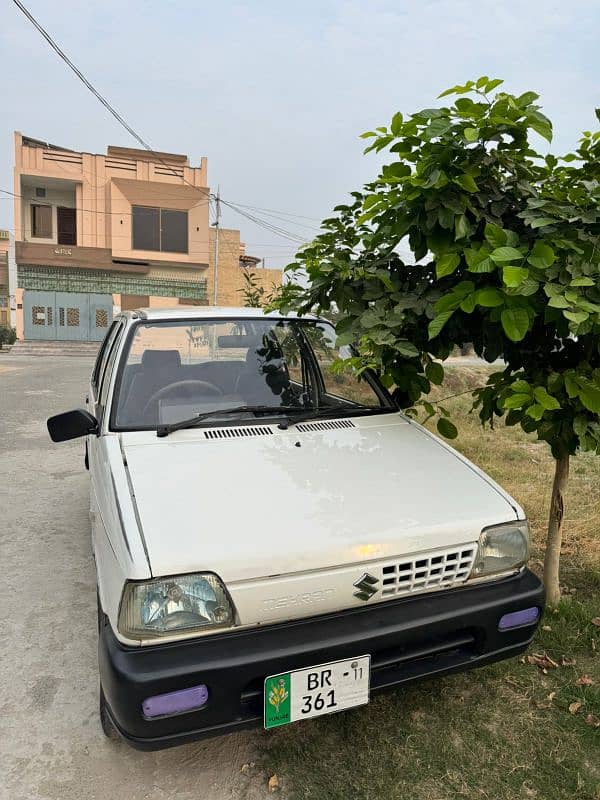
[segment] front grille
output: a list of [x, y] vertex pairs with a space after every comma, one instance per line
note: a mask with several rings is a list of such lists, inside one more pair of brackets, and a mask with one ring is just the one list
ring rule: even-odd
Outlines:
[[476, 553], [476, 545], [464, 545], [457, 548], [432, 551], [426, 555], [418, 556], [410, 560], [406, 559], [400, 562], [390, 563], [382, 565], [383, 581], [381, 597], [405, 595], [416, 591], [441, 587], [448, 588], [466, 581], [472, 568]]

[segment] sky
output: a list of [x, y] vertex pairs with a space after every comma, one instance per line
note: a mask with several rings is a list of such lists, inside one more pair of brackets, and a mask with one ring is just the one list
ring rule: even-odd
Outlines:
[[[205, 2], [201, 0], [115, 0], [84, 4], [77, 0], [23, 0], [29, 9], [97, 88], [155, 150], [189, 154], [192, 165], [207, 156], [210, 186], [227, 200], [267, 210], [253, 213], [309, 241], [323, 218], [352, 191], [377, 174], [379, 156], [364, 156], [360, 132], [388, 123], [397, 109], [407, 114], [432, 105], [442, 89], [484, 75], [504, 78], [507, 92], [537, 91], [556, 131], [550, 152], [568, 152], [583, 130], [596, 128], [594, 108], [600, 105], [600, 3], [596, 0], [271, 0]], [[136, 146], [129, 136], [58, 58], [11, 0], [4, 0], [0, 28], [0, 64], [4, 77], [0, 107], [0, 188], [12, 190], [13, 130], [76, 150], [104, 153], [107, 145]], [[221, 224], [240, 229], [249, 253], [265, 259], [266, 267], [283, 266], [293, 258], [295, 246], [226, 208]], [[13, 228], [11, 199], [0, 199], [0, 228]]]

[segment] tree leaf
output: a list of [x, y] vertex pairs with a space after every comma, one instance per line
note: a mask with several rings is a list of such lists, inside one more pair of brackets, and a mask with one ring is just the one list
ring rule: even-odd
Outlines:
[[579, 387], [576, 381], [572, 375], [565, 373], [564, 376], [565, 388], [570, 399], [579, 396]]
[[485, 226], [484, 234], [487, 241], [493, 248], [499, 248], [505, 246], [507, 243], [507, 233], [499, 226], [493, 223], [488, 222]]
[[550, 120], [538, 111], [529, 113], [526, 119], [530, 127], [549, 142], [552, 142], [552, 124]]
[[381, 324], [382, 321], [381, 316], [377, 309], [373, 307], [369, 307], [360, 317], [360, 323], [364, 328], [369, 329]]
[[516, 104], [521, 108], [523, 108], [539, 99], [539, 95], [532, 91], [530, 91], [523, 94], [516, 99]]
[[513, 288], [517, 287], [529, 276], [529, 270], [525, 268], [513, 266], [509, 266], [503, 268], [503, 280], [506, 286]]
[[504, 331], [508, 338], [515, 342], [521, 341], [525, 336], [529, 327], [529, 316], [526, 310], [521, 308], [507, 308], [502, 311], [501, 316], [501, 321]]
[[458, 94], [463, 93], [468, 90], [466, 86], [457, 85], [444, 91], [438, 95], [438, 99], [448, 96], [452, 94]]
[[460, 309], [469, 314], [473, 312], [476, 306], [477, 302], [477, 293], [473, 293], [465, 298], [460, 304]]
[[418, 348], [413, 344], [407, 340], [399, 340], [394, 345], [395, 349], [402, 355], [409, 358], [418, 356], [419, 352]]
[[548, 306], [555, 308], [561, 308], [561, 309], [570, 307], [570, 303], [566, 299], [566, 298], [561, 295], [555, 295], [550, 298], [548, 302]]
[[486, 84], [485, 89], [484, 91], [487, 93], [491, 92], [493, 89], [505, 82], [501, 79], [493, 79]]
[[454, 227], [454, 218], [455, 214], [452, 209], [441, 206], [438, 209], [438, 220], [443, 229], [450, 230]]
[[478, 191], [478, 186], [471, 174], [465, 173], [453, 179], [455, 183], [462, 187], [466, 191], [470, 193], [474, 193]]
[[481, 288], [476, 293], [476, 303], [484, 307], [497, 307], [503, 305], [505, 301], [504, 296], [500, 290], [493, 287]]
[[469, 142], [476, 142], [479, 136], [479, 132], [477, 128], [471, 127], [466, 127], [463, 132], [465, 139]]
[[452, 124], [448, 118], [442, 117], [434, 118], [426, 129], [425, 134], [432, 139], [442, 136], [451, 128]]
[[545, 408], [540, 404], [537, 403], [530, 406], [526, 411], [526, 415], [535, 420], [538, 421], [542, 418]]
[[463, 214], [455, 216], [455, 231], [456, 239], [461, 239], [467, 237], [469, 234], [471, 229], [467, 217]]
[[491, 252], [490, 257], [494, 262], [498, 263], [511, 262], [509, 261], [521, 260], [523, 257], [522, 253], [514, 247], [503, 246], [495, 249]]
[[588, 319], [589, 315], [586, 311], [570, 311], [564, 310], [563, 313], [564, 317], [573, 322], [577, 324], [580, 324]]
[[510, 388], [511, 388], [513, 392], [524, 393], [531, 395], [531, 388], [528, 382], [523, 379], [519, 379], [512, 384]]
[[432, 339], [436, 337], [450, 318], [454, 312], [453, 310], [449, 310], [438, 314], [433, 320], [429, 323], [428, 328], [429, 339]]
[[390, 127], [391, 131], [394, 136], [399, 136], [402, 130], [403, 124], [403, 116], [401, 112], [398, 112], [393, 116]]
[[467, 268], [469, 272], [480, 273], [493, 272], [496, 268], [496, 267], [489, 257], [489, 252], [485, 247], [478, 250], [474, 248], [467, 248], [464, 252], [465, 259], [467, 263]]
[[444, 417], [441, 417], [437, 422], [437, 429], [439, 433], [443, 436], [448, 439], [455, 439], [458, 435], [458, 431], [455, 425], [451, 421]]
[[528, 221], [529, 226], [534, 229], [544, 227], [550, 225], [556, 224], [557, 220], [547, 217], [540, 217], [535, 219]]
[[535, 267], [542, 268], [550, 267], [556, 261], [556, 256], [553, 249], [547, 244], [539, 240], [537, 240], [534, 245], [531, 253], [527, 259], [528, 263]]
[[582, 276], [572, 280], [570, 285], [576, 287], [585, 287], [594, 286], [595, 282], [591, 277]]
[[425, 370], [425, 377], [433, 383], [437, 385], [441, 385], [444, 379], [444, 371], [443, 367], [440, 363], [436, 362], [431, 362], [426, 365]]
[[460, 256], [455, 253], [447, 253], [436, 259], [436, 274], [439, 279], [454, 272], [460, 263]]
[[336, 347], [340, 348], [347, 345], [356, 343], [357, 335], [353, 331], [349, 330], [338, 335], [336, 339]]
[[531, 401], [531, 395], [528, 393], [516, 393], [504, 399], [502, 404], [503, 408], [507, 409], [511, 409], [520, 408], [525, 404]]
[[472, 266], [473, 267], [468, 267], [468, 271], [475, 273], [489, 273], [495, 271], [496, 267], [494, 263], [489, 257], [485, 257]]
[[534, 395], [538, 403], [546, 410], [558, 410], [562, 407], [557, 399], [549, 394], [544, 387], [538, 386], [534, 388]]
[[595, 414], [600, 414], [600, 389], [592, 385], [585, 386], [581, 386], [581, 380], [578, 389], [578, 396], [583, 406]]

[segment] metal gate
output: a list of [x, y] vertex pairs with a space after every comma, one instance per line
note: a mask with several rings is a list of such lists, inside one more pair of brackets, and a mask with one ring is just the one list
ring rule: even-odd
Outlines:
[[23, 301], [25, 340], [55, 340], [98, 341], [102, 340], [112, 320], [112, 294], [94, 294], [39, 291], [25, 290]]

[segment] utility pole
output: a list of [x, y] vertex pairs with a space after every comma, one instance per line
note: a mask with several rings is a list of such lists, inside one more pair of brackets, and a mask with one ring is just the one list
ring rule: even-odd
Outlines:
[[216, 209], [215, 230], [215, 253], [214, 264], [213, 287], [213, 305], [218, 306], [218, 280], [219, 258], [219, 254], [220, 216], [221, 212], [220, 201], [220, 187], [218, 187], [215, 202]]

